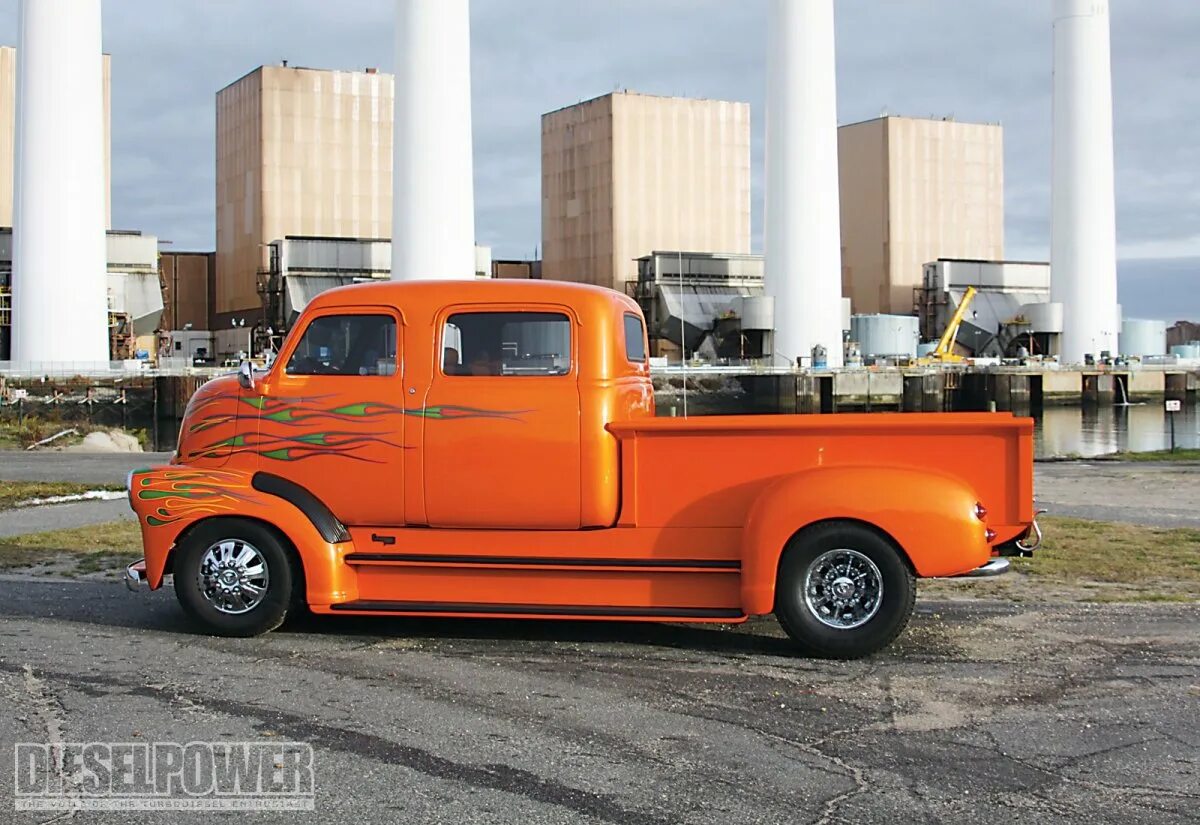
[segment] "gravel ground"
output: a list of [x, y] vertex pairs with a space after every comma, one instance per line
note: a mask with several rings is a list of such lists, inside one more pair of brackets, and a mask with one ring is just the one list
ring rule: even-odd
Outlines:
[[[190, 634], [170, 592], [131, 594], [115, 583], [36, 580], [0, 577], [0, 735], [6, 741], [79, 741], [300, 740], [315, 746], [316, 810], [313, 814], [255, 814], [256, 822], [730, 823], [1058, 822], [1068, 818], [1097, 823], [1192, 823], [1200, 806], [1200, 663], [1194, 606], [1028, 606], [990, 601], [920, 602], [913, 624], [895, 647], [864, 662], [836, 663], [797, 658], [769, 619], [734, 629], [632, 624], [320, 619], [257, 639], [218, 639]], [[177, 814], [80, 814], [76, 822], [175, 822]], [[11, 810], [11, 748], [0, 748], [0, 810]], [[42, 822], [48, 815], [16, 813], [13, 822]]]
[[1102, 521], [1124, 522], [1159, 527], [1200, 527], [1200, 464], [1185, 462], [1129, 462], [1107, 461], [1096, 462], [1073, 461], [1036, 464], [1035, 493], [1039, 506], [1047, 508], [1053, 514]]

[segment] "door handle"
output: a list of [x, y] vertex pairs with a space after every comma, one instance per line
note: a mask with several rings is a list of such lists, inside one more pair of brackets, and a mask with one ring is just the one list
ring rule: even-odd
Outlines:
[[396, 536], [384, 535], [373, 533], [371, 533], [371, 541], [385, 545], [394, 545], [396, 541]]

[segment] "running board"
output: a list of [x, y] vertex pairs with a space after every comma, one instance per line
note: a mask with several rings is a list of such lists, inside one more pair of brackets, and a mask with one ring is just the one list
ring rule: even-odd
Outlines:
[[412, 614], [476, 614], [499, 615], [550, 616], [704, 619], [743, 619], [746, 615], [738, 608], [655, 607], [622, 606], [469, 603], [439, 603], [404, 601], [379, 601], [360, 600], [330, 605], [330, 610], [337, 611], [401, 613]]

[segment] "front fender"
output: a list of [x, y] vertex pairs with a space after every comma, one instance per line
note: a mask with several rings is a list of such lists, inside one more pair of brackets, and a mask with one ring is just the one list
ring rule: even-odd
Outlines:
[[852, 520], [866, 523], [887, 534], [899, 545], [919, 577], [944, 576], [970, 571], [986, 562], [991, 555], [982, 524], [974, 514], [975, 492], [959, 479], [931, 471], [908, 468], [874, 466], [817, 468], [786, 476], [769, 485], [750, 508], [743, 534], [741, 599], [746, 614], [763, 614], [773, 612], [776, 575], [781, 554], [791, 537], [809, 525], [830, 520]]
[[204, 520], [219, 517], [237, 517], [258, 520], [279, 530], [290, 540], [300, 557], [304, 569], [307, 601], [311, 605], [325, 605], [357, 598], [356, 578], [343, 561], [343, 556], [353, 550], [353, 542], [329, 542], [298, 507], [282, 498], [253, 488], [253, 473], [229, 469], [199, 468], [171, 465], [139, 470], [131, 475], [129, 485], [130, 503], [139, 520], [146, 561], [146, 578], [150, 589], [160, 588], [170, 552], [184, 532]]

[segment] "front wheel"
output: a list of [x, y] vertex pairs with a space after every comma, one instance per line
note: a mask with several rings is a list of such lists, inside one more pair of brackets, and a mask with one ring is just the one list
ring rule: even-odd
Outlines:
[[827, 658], [852, 659], [867, 656], [890, 644], [907, 625], [915, 604], [915, 577], [893, 543], [863, 525], [849, 522], [832, 522], [807, 529], [790, 541], [781, 558], [776, 585], [775, 613], [782, 627], [806, 654]]
[[243, 519], [220, 519], [201, 524], [184, 538], [177, 550], [173, 568], [175, 593], [186, 614], [213, 635], [239, 637], [253, 636], [268, 632], [282, 624], [294, 599], [294, 584], [298, 579], [294, 574], [288, 554], [279, 538], [264, 525]]

